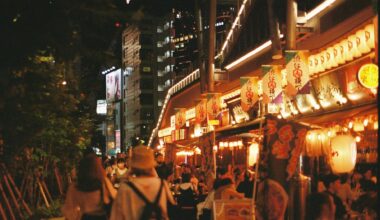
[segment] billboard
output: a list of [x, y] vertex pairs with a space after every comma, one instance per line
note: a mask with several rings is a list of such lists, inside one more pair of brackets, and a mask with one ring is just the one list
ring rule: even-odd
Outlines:
[[106, 77], [106, 98], [107, 102], [113, 102], [113, 101], [121, 99], [121, 79], [121, 69], [118, 69], [114, 71], [107, 74]]
[[97, 104], [96, 113], [100, 115], [106, 115], [107, 111], [107, 105], [106, 100], [97, 100]]

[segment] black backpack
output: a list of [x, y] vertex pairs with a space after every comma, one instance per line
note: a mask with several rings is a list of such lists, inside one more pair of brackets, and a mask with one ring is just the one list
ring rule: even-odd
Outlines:
[[145, 202], [145, 206], [141, 216], [140, 219], [141, 220], [150, 220], [152, 219], [161, 220], [161, 209], [158, 204], [159, 200], [160, 199], [163, 186], [163, 181], [161, 178], [161, 182], [159, 190], [154, 202], [150, 202], [144, 195], [141, 191], [139, 191], [135, 185], [131, 182], [127, 182], [127, 183], [136, 194]]

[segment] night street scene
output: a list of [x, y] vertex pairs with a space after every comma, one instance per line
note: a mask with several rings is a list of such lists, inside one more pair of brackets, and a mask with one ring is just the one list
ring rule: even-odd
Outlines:
[[380, 219], [379, 189], [378, 102], [378, 0], [0, 0], [0, 220], [373, 220]]

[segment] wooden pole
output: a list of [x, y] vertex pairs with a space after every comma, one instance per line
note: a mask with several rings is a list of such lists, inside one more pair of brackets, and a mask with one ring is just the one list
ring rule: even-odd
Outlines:
[[[254, 183], [253, 192], [253, 196], [251, 202], [252, 202], [251, 204], [252, 210], [251, 208], [252, 214], [253, 217], [255, 213], [255, 204], [257, 192], [257, 186], [259, 175], [260, 154], [260, 149], [263, 149], [263, 138], [264, 134], [262, 133], [263, 131], [263, 121], [266, 119], [264, 118], [262, 119], [261, 119], [259, 127], [259, 149], [256, 162], [255, 176]], [[263, 101], [259, 100], [259, 107], [260, 115], [262, 116], [264, 115], [262, 109], [262, 102]]]
[[7, 219], [6, 214], [0, 202], [0, 212], [2, 219], [5, 219], [3, 220]]
[[21, 203], [25, 209], [28, 215], [32, 215], [32, 213], [29, 207], [24, 200], [21, 193], [15, 183], [13, 179], [7, 170], [4, 164], [2, 165], [4, 169], [4, 172], [5, 170], [7, 176], [9, 180], [9, 181], [13, 187], [13, 188], [16, 193], [18, 197], [17, 201], [21, 200]]
[[17, 220], [16, 219], [11, 206], [8, 200], [2, 185], [0, 181], [0, 191], [4, 201], [8, 209], [9, 214], [11, 219], [13, 220]]
[[55, 166], [54, 171], [57, 183], [58, 188], [60, 195], [63, 195], [62, 180], [61, 176], [60, 176], [58, 168]]
[[13, 191], [5, 174], [4, 172], [3, 174], [3, 179], [6, 186], [8, 190], [9, 194], [10, 195], [15, 207], [16, 207], [16, 212], [17, 210], [18, 214], [21, 218], [23, 217], [22, 214], [20, 207]]
[[208, 63], [207, 70], [208, 68], [207, 74], [208, 92], [214, 92], [214, 68], [215, 44], [216, 38], [215, 34], [216, 28], [215, 29], [216, 17], [216, 0], [210, 0], [210, 4], [209, 23], [209, 34]]
[[53, 201], [52, 197], [50, 193], [44, 180], [42, 180], [41, 183], [47, 195], [47, 197], [50, 201], [51, 203]]
[[46, 207], [49, 208], [50, 206], [50, 205], [47, 198], [42, 185], [40, 181], [41, 180], [37, 180], [37, 183], [40, 190], [40, 192], [44, 200]]

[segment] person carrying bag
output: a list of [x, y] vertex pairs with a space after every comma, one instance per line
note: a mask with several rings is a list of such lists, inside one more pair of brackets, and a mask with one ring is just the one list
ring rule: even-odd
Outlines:
[[168, 203], [174, 205], [175, 203], [170, 190], [166, 181], [159, 178], [154, 168], [156, 164], [154, 157], [153, 150], [145, 146], [134, 147], [132, 152], [130, 177], [128, 182], [123, 182], [120, 186], [117, 196], [113, 203], [110, 220], [148, 220], [152, 219], [165, 220], [169, 220], [168, 209]]

